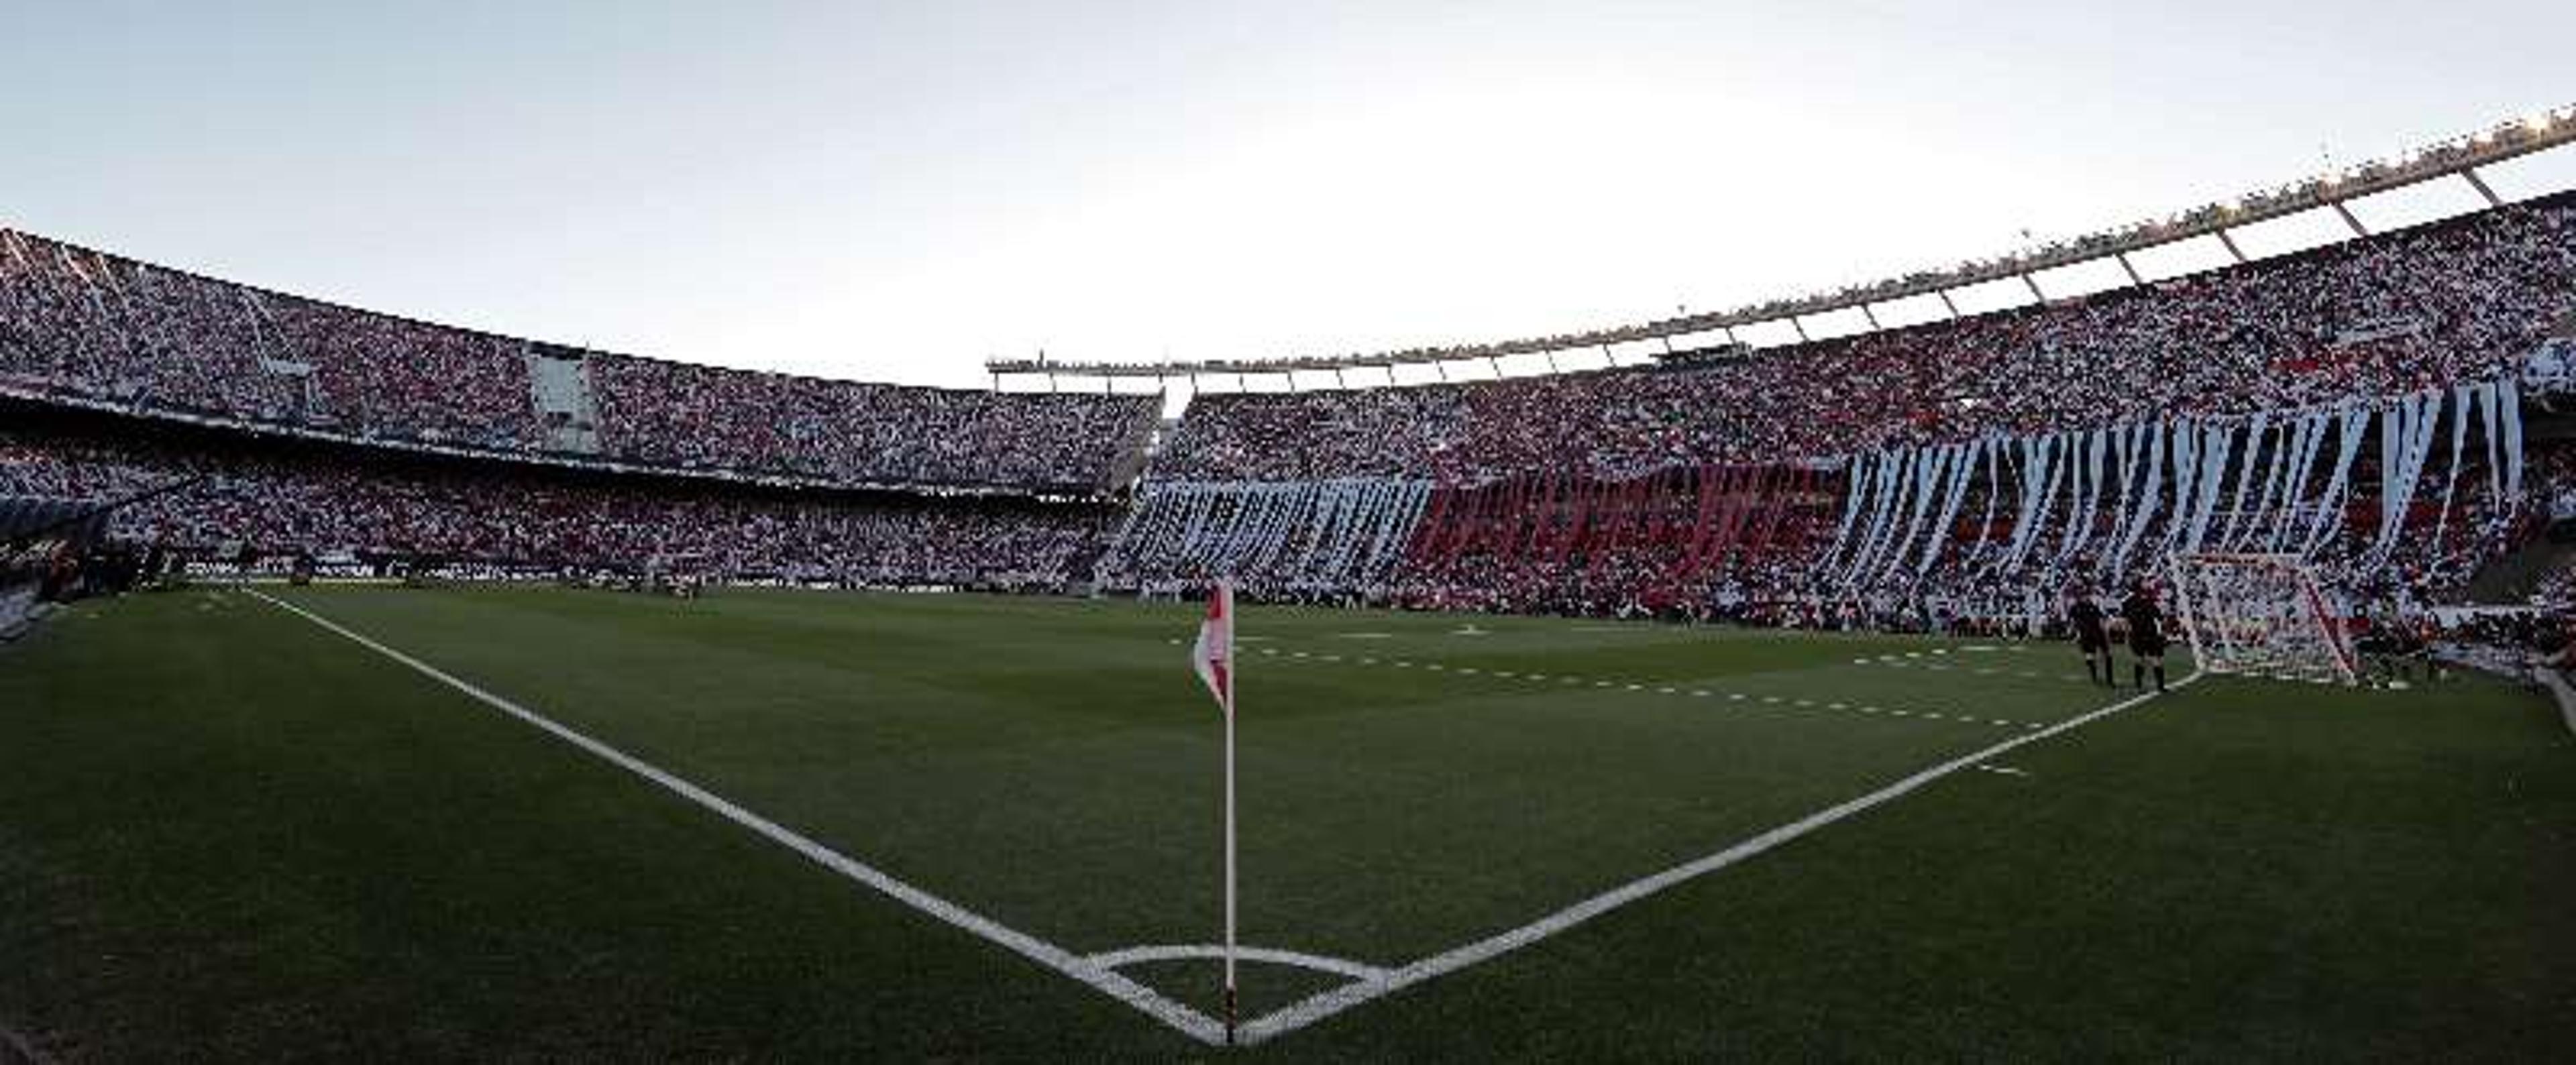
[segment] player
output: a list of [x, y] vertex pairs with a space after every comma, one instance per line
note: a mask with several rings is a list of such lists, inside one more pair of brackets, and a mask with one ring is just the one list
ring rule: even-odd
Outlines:
[[2133, 584], [2130, 593], [2121, 605], [2120, 612], [2127, 624], [2130, 647], [2133, 653], [2133, 685], [2144, 690], [2147, 670], [2152, 669], [2157, 692], [2166, 691], [2166, 676], [2162, 659], [2166, 648], [2166, 639], [2162, 624], [2162, 615], [2153, 586], [2142, 578]]
[[2087, 589], [2077, 586], [2071, 590], [2067, 618], [2087, 667], [2088, 675], [2094, 682], [2109, 686], [2115, 685], [2105, 614]]

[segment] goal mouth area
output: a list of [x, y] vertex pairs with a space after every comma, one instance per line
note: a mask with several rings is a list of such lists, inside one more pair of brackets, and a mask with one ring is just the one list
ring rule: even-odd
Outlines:
[[2351, 685], [2359, 683], [2359, 663], [2339, 617], [2333, 612], [2311, 566], [2299, 555], [2275, 553], [2177, 553], [2168, 557], [2167, 568], [2174, 592], [2174, 606], [2199, 668], [2218, 674]]

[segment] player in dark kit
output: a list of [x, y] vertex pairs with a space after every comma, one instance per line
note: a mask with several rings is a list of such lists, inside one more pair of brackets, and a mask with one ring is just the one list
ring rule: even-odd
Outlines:
[[2071, 592], [2067, 618], [2091, 679], [2107, 686], [2115, 684], [2105, 614], [2087, 590], [2079, 587]]
[[2127, 625], [2130, 647], [2135, 657], [2133, 664], [2133, 683], [2142, 690], [2145, 685], [2145, 672], [2152, 667], [2157, 691], [2166, 690], [2165, 671], [2162, 659], [2167, 644], [2162, 624], [2162, 614], [2152, 586], [2142, 579], [2133, 585], [2130, 593], [2121, 605], [2120, 612]]

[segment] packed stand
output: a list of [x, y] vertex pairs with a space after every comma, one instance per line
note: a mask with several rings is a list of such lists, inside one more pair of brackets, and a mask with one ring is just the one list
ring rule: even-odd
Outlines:
[[106, 502], [203, 476], [204, 482], [115, 511], [110, 531], [121, 541], [162, 546], [200, 559], [291, 556], [368, 557], [567, 568], [641, 569], [681, 558], [713, 575], [862, 584], [937, 584], [1053, 587], [1088, 566], [1116, 513], [1103, 505], [807, 492], [718, 485], [676, 479], [585, 474], [497, 463], [437, 461], [361, 451], [216, 440], [149, 442], [119, 432], [0, 429], [0, 495]]
[[23, 389], [224, 418], [305, 425], [358, 435], [507, 449], [533, 445], [537, 427], [521, 343], [234, 285], [0, 230], [0, 381]]
[[613, 356], [595, 356], [586, 363], [601, 416], [601, 444], [610, 458], [677, 467], [711, 467], [870, 484], [981, 484], [1092, 492], [1108, 487], [1122, 459], [1139, 454], [1159, 409], [1159, 396], [1009, 393], [905, 387], [803, 378]]
[[544, 358], [579, 366], [609, 459], [799, 478], [854, 485], [908, 485], [1099, 493], [1135, 469], [1159, 408], [1159, 397], [996, 393], [828, 381], [602, 355], [367, 312], [196, 276], [0, 228], [0, 390], [376, 440], [515, 453], [578, 450], [560, 441], [538, 397], [531, 361]]
[[1357, 391], [1219, 395], [1197, 398], [1154, 470], [1159, 478], [1202, 481], [1279, 480], [1366, 473], [1474, 484], [1540, 471], [1619, 479], [1670, 465], [1845, 456], [1883, 447], [2091, 427], [2142, 414], [2212, 415], [2309, 406], [2494, 376], [2535, 349], [2576, 310], [2576, 199], [2560, 197], [2284, 258], [2041, 307], [1797, 346], [1702, 363], [1467, 384]]
[[[2130, 522], [2124, 497], [2109, 498], [2082, 516], [2046, 519], [2024, 555], [2012, 551], [2020, 483], [2008, 464], [2001, 495], [1991, 479], [1975, 478], [1946, 517], [1927, 508], [1909, 540], [1864, 566], [1838, 533], [1849, 499], [1849, 470], [1701, 468], [1611, 482], [1524, 478], [1475, 487], [1441, 487], [1405, 514], [1404, 553], [1398, 566], [1316, 572], [1307, 546], [1316, 530], [1257, 506], [1261, 495], [1297, 495], [1297, 484], [1201, 486], [1192, 492], [1225, 494], [1254, 520], [1194, 510], [1132, 524], [1106, 556], [1110, 587], [1192, 586], [1228, 574], [1254, 599], [1594, 617], [1644, 617], [1814, 628], [2036, 635], [2056, 625], [2066, 595], [2082, 589], [2107, 596], [2137, 577], [2161, 577], [2163, 556], [2187, 537], [2168, 508]], [[2318, 537], [2308, 559], [2342, 611], [2361, 616], [2415, 618], [2458, 600], [2474, 576], [2541, 535], [2576, 470], [2554, 424], [2530, 444], [2521, 497], [2508, 499], [2475, 436], [2467, 437], [2455, 479], [2442, 454], [2385, 550], [2377, 546], [2382, 514], [2376, 456], [2356, 463], [2349, 477], [2357, 492], [2320, 503], [2325, 461], [2307, 473], [2310, 503], [2234, 507], [2219, 492], [2204, 550], [2269, 550], [2260, 531], [2281, 520]], [[2071, 487], [2052, 489], [2059, 510], [2074, 506]]]

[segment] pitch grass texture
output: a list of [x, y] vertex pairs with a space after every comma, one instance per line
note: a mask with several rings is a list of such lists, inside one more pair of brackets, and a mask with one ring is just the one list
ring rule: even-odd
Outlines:
[[[198, 590], [81, 607], [0, 658], [0, 1022], [66, 1059], [359, 1057], [1436, 1058], [1938, 1057], [2551, 1059], [2576, 1041], [2576, 747], [2541, 697], [2479, 678], [2390, 693], [2215, 679], [2052, 739], [1490, 962], [1373, 1001], [1247, 1052], [1205, 1048], [1098, 993], [874, 893], [362, 647], [239, 593]], [[1240, 648], [1243, 941], [1390, 968], [1499, 932], [1942, 762], [2112, 702], [2064, 646], [1818, 636], [1522, 619], [1252, 609]], [[1219, 723], [1185, 663], [1194, 610], [1061, 601], [732, 592], [693, 602], [545, 589], [298, 591], [291, 601], [614, 746], [896, 877], [1077, 954], [1216, 939]], [[1261, 1014], [1342, 982], [1304, 969], [1246, 966], [1246, 1015]], [[1216, 965], [1185, 960], [1121, 971], [1212, 1014]]]

